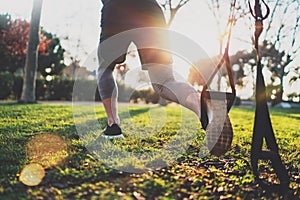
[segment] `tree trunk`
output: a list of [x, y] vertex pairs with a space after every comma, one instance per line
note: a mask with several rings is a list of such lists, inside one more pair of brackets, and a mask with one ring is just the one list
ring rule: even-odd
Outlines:
[[24, 70], [23, 84], [22, 93], [21, 97], [20, 102], [27, 103], [35, 103], [36, 101], [35, 89], [36, 87], [36, 77], [38, 58], [38, 46], [39, 44], [40, 20], [42, 4], [43, 0], [34, 0], [33, 5], [31, 16], [30, 29], [28, 45], [26, 58]]
[[284, 71], [286, 64], [284, 67], [283, 65], [281, 70], [280, 77], [280, 87], [278, 93], [276, 95], [276, 99], [273, 101], [272, 106], [274, 106], [282, 102], [283, 96], [283, 79], [285, 75], [284, 76]]

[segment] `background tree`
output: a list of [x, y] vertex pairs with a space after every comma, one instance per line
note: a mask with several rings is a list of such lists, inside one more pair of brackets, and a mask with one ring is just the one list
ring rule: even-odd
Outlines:
[[[212, 62], [212, 59], [202, 59], [198, 61], [192, 64], [196, 67], [190, 67], [188, 77], [188, 82], [195, 86], [203, 86], [205, 83], [205, 79], [202, 77], [200, 72], [204, 70], [204, 69], [211, 68], [215, 67], [214, 62]], [[214, 59], [217, 63], [218, 58], [219, 57], [215, 57]]]
[[167, 19], [167, 23], [168, 27], [171, 25], [175, 17], [175, 16], [181, 7], [182, 7], [190, 1], [191, 0], [159, 0], [159, 2], [163, 9], [165, 13]]
[[29, 31], [29, 24], [27, 21], [18, 19], [19, 20], [12, 21], [9, 15], [1, 15], [1, 21], [4, 21], [3, 26], [1, 26], [0, 48], [1, 62], [0, 71], [8, 71], [14, 73], [20, 66], [24, 66], [25, 62], [25, 57], [27, 50], [28, 39]]
[[1, 14], [0, 17], [0, 71], [8, 71], [7, 68], [6, 63], [8, 62], [7, 57], [7, 50], [6, 40], [4, 40], [5, 37], [9, 31], [9, 30], [11, 26], [11, 16], [8, 14]]
[[242, 16], [244, 16], [244, 14], [239, 14], [240, 16], [235, 15], [233, 19], [231, 19], [230, 13], [231, 9], [236, 9], [236, 11], [240, 11], [240, 13], [248, 13], [243, 9], [241, 9], [241, 6], [235, 5], [234, 2], [229, 3], [227, 2], [216, 0], [207, 0], [206, 2], [208, 7], [212, 14], [217, 28], [219, 39], [218, 37], [219, 45], [219, 55], [222, 55], [224, 49], [223, 48], [224, 40], [227, 36], [228, 32], [227, 28], [229, 20], [233, 20], [236, 21], [236, 20]]
[[[291, 66], [291, 64], [298, 54], [300, 47], [300, 34], [299, 36], [300, 28], [300, 0], [288, 0], [283, 3], [281, 1], [278, 0], [274, 1], [269, 1], [269, 5], [272, 7], [272, 11], [268, 23], [267, 23], [264, 37], [264, 41], [269, 41], [263, 45], [269, 47], [267, 51], [263, 51], [261, 55], [270, 58], [265, 62], [270, 64], [265, 64], [277, 78], [271, 80], [274, 81], [279, 82], [278, 87], [275, 94], [273, 94], [275, 98], [274, 100], [274, 104], [281, 102], [282, 100], [284, 89], [284, 79], [288, 73], [290, 73], [297, 66]], [[274, 54], [272, 55], [278, 58], [271, 58], [269, 55]]]
[[[26, 57], [29, 35], [30, 23], [24, 20], [17, 19], [13, 21], [8, 13], [4, 15], [0, 15], [0, 72], [9, 72], [13, 74], [20, 69], [24, 70], [25, 61]], [[62, 71], [65, 66], [64, 63], [64, 53], [65, 51], [62, 47], [59, 38], [52, 34], [42, 29], [40, 36], [40, 42], [38, 48], [38, 71], [42, 76], [53, 75], [59, 75]], [[45, 72], [45, 68], [52, 68], [50, 73]]]
[[[277, 0], [275, 1], [268, 1], [271, 11], [270, 17], [265, 22], [265, 28], [260, 46], [262, 59], [262, 65], [268, 69], [271, 75], [269, 80], [267, 80], [268, 94], [270, 101], [271, 99], [274, 105], [282, 101], [284, 89], [284, 79], [289, 74], [294, 74], [292, 83], [298, 80], [297, 73], [293, 72], [297, 71], [295, 63], [293, 65], [293, 60], [297, 57], [300, 47], [300, 37], [299, 33], [300, 13], [300, 0], [288, 0], [284, 3], [281, 1]], [[255, 54], [253, 50], [243, 55], [238, 55], [239, 51], [234, 57], [242, 56], [240, 64], [242, 66], [251, 67], [253, 77], [256, 65], [255, 62]], [[254, 76], [252, 80], [256, 80]]]
[[[207, 3], [208, 7], [212, 13], [213, 17], [215, 21], [219, 37], [218, 39], [219, 43], [219, 55], [211, 58], [211, 61], [207, 60], [201, 60], [193, 64], [201, 71], [207, 68], [215, 68], [223, 55], [225, 51], [224, 44], [228, 43], [228, 36], [231, 32], [233, 28], [236, 24], [237, 20], [242, 18], [246, 15], [247, 11], [241, 6], [243, 2], [238, 1], [234, 0], [230, 3], [222, 1], [216, 0], [208, 0]], [[190, 69], [188, 80], [191, 84], [203, 85], [206, 83], [199, 73], [197, 69]], [[216, 85], [216, 90], [221, 90], [221, 78], [228, 75], [227, 70], [223, 67], [216, 76], [217, 80], [215, 81]], [[240, 76], [243, 72], [241, 68], [240, 69], [236, 75]], [[231, 40], [232, 35], [229, 39], [229, 45]], [[230, 64], [236, 64], [235, 62]], [[239, 81], [238, 84], [242, 84]], [[230, 50], [230, 44], [229, 47]]]
[[[294, 73], [293, 81], [297, 81], [298, 77], [294, 72], [296, 67], [291, 64], [298, 54], [300, 47], [299, 23], [300, 23], [300, 0], [288, 0], [283, 3], [279, 0], [272, 1], [270, 0], [267, 2], [271, 9], [270, 17], [266, 20], [264, 34], [262, 38], [261, 53], [264, 61], [262, 64], [269, 70], [271, 74], [269, 82], [270, 95], [272, 96], [274, 104], [281, 102], [284, 88], [284, 78], [290, 73]], [[208, 5], [214, 16], [219, 33], [221, 37], [219, 38], [220, 44], [220, 54], [222, 49], [224, 35], [228, 34], [222, 31], [220, 27], [224, 26], [225, 12], [228, 8], [228, 3], [217, 0], [208, 0]], [[253, 52], [241, 50], [231, 57], [233, 64], [237, 63], [242, 67], [251, 68], [253, 79], [254, 81], [254, 71], [256, 66], [253, 57]], [[236, 1], [240, 4], [235, 6], [237, 13], [235, 20], [242, 18], [244, 28], [253, 26], [252, 20], [249, 20], [250, 17], [248, 9], [247, 1]], [[245, 76], [242, 71], [238, 72], [239, 80], [243, 80], [243, 76]], [[244, 38], [239, 38], [240, 41], [245, 41], [249, 42], [250, 41]], [[252, 33], [250, 29], [248, 33]], [[241, 56], [239, 61], [239, 56]]]
[[40, 43], [39, 47], [38, 66], [38, 70], [43, 77], [56, 75], [61, 75], [61, 74], [63, 70], [66, 66], [64, 63], [64, 58], [65, 50], [62, 46], [60, 42], [60, 39], [51, 33], [47, 32], [43, 30], [42, 33], [42, 39], [46, 42]]
[[[236, 25], [237, 21], [241, 19], [244, 20], [246, 15], [249, 13], [248, 8], [242, 5], [247, 5], [247, 1], [243, 1], [231, 0], [230, 3], [222, 1], [216, 0], [208, 0], [207, 3], [208, 7], [212, 13], [214, 18], [218, 33], [219, 37], [218, 36], [219, 46], [219, 57], [221, 58], [225, 51], [225, 46], [229, 41], [229, 50], [230, 50], [232, 38], [234, 34], [234, 30], [233, 30]], [[221, 86], [221, 77], [228, 75], [227, 70], [222, 69], [218, 75], [217, 86], [217, 90], [220, 90]], [[242, 68], [239, 68], [239, 71], [234, 74], [240, 76], [242, 73]], [[240, 81], [236, 83], [241, 84]], [[232, 65], [237, 63], [231, 63]], [[231, 34], [229, 38], [227, 37]], [[239, 80], [241, 79], [236, 79]]]
[[36, 89], [36, 78], [38, 51], [39, 40], [40, 26], [40, 20], [42, 5], [43, 0], [34, 0], [33, 3], [33, 7], [31, 17], [30, 28], [28, 45], [26, 58], [25, 65], [25, 71], [23, 81], [23, 85], [21, 98], [20, 100], [21, 102], [30, 103], [36, 102], [35, 87]]
[[[14, 73], [19, 69], [23, 69], [25, 64], [25, 63], [30, 25], [27, 21], [18, 19], [13, 21], [8, 13], [7, 15], [0, 15], [0, 23], [6, 20], [5, 24], [9, 24], [6, 27], [1, 25], [0, 26], [0, 58], [1, 60], [0, 71], [6, 71]], [[38, 71], [42, 76], [53, 75], [59, 75], [62, 71], [65, 66], [64, 61], [64, 56], [65, 50], [62, 46], [59, 38], [55, 35], [42, 29], [40, 35], [40, 42], [38, 48]], [[45, 70], [47, 68], [52, 68], [51, 73], [46, 73]]]
[[296, 66], [298, 67], [295, 67], [291, 70], [289, 71], [294, 74], [293, 75], [289, 82], [291, 84], [292, 84], [298, 81], [299, 79], [300, 81], [300, 66]]

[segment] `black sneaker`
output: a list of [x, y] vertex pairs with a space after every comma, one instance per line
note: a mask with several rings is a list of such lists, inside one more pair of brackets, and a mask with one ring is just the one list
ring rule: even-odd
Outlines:
[[119, 124], [114, 124], [111, 126], [107, 125], [106, 129], [105, 130], [102, 134], [101, 136], [109, 139], [120, 138], [124, 138], [124, 136], [123, 136], [121, 128], [117, 125]]

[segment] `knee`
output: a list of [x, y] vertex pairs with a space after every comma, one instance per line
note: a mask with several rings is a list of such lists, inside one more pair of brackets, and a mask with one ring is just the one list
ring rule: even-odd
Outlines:
[[99, 69], [98, 72], [98, 88], [101, 99], [104, 99], [114, 97], [117, 95], [117, 87], [113, 76], [113, 72], [112, 70], [107, 68], [108, 69]]

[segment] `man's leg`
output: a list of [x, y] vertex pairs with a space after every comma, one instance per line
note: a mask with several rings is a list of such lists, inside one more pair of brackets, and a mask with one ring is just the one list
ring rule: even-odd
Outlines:
[[115, 98], [111, 98], [103, 99], [102, 102], [104, 107], [107, 115], [107, 122], [108, 126], [113, 126], [111, 125], [116, 124], [120, 125], [120, 120], [118, 114], [117, 102], [117, 98], [113, 97]]
[[108, 68], [100, 66], [98, 70], [98, 85], [99, 93], [105, 109], [107, 116], [108, 125], [110, 126], [113, 124], [120, 124], [119, 118], [118, 116], [117, 103], [118, 89], [114, 78], [113, 75], [114, 64], [111, 65], [113, 66], [106, 67]]
[[200, 121], [201, 114], [200, 95], [191, 85], [186, 82], [182, 82], [175, 80], [173, 72], [172, 64], [167, 65], [151, 64], [148, 67], [148, 73], [154, 89], [158, 94], [164, 98], [180, 104], [185, 107], [193, 111], [197, 116]]
[[118, 114], [118, 110], [117, 99], [118, 91], [116, 83], [112, 73], [113, 73], [113, 67], [103, 68], [102, 69], [100, 65], [98, 72], [98, 87], [101, 99], [104, 106], [107, 117], [107, 125], [106, 129], [102, 135], [109, 138], [122, 137], [122, 132], [119, 126], [120, 124], [120, 120]]
[[107, 126], [102, 136], [108, 136], [108, 138], [123, 137], [122, 132], [120, 127], [120, 120], [118, 114], [118, 104], [117, 100], [118, 94], [118, 90], [116, 82], [113, 76], [113, 71], [116, 64], [124, 62], [126, 55], [127, 48], [130, 42], [129, 38], [125, 38], [119, 41], [117, 44], [115, 42], [116, 38], [111, 41], [107, 40], [111, 37], [117, 34], [122, 32], [124, 28], [124, 24], [119, 24], [118, 19], [114, 14], [115, 9], [117, 5], [110, 4], [102, 13], [102, 24], [101, 22], [102, 29], [99, 46], [98, 47], [98, 59], [99, 63], [98, 74], [98, 88], [100, 96], [104, 106], [107, 117]]

